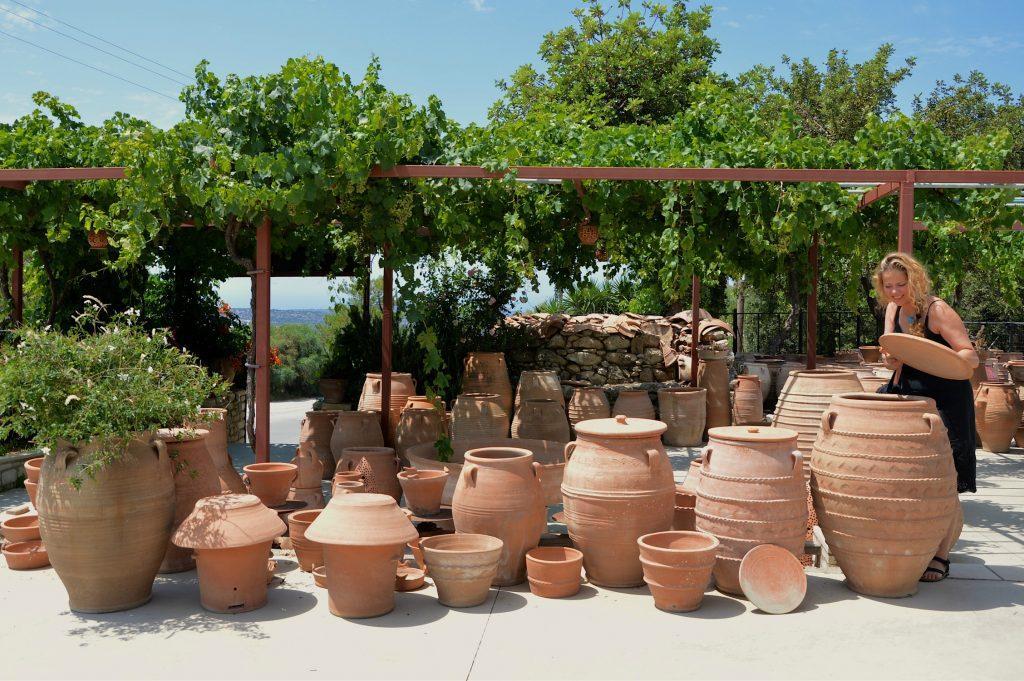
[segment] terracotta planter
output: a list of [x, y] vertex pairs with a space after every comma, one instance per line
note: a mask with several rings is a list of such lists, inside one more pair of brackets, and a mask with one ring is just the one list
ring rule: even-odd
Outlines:
[[394, 590], [397, 567], [406, 543], [418, 537], [416, 530], [391, 496], [367, 493], [341, 495], [333, 498], [327, 507], [306, 531], [306, 539], [323, 544], [330, 612], [339, 617], [362, 618], [384, 615], [394, 609]]
[[337, 475], [332, 487], [332, 497], [341, 494], [362, 493], [366, 492], [365, 484], [361, 481], [341, 480], [339, 480]]
[[695, 513], [696, 499], [696, 494], [689, 491], [682, 486], [677, 484], [675, 495], [675, 502], [672, 530], [677, 531], [695, 531], [696, 527], [695, 523], [696, 519]]
[[464, 361], [464, 370], [461, 388], [461, 393], [492, 393], [498, 395], [498, 403], [503, 411], [508, 415], [513, 414], [513, 392], [504, 355], [502, 352], [472, 352], [467, 355]]
[[522, 583], [526, 578], [525, 553], [536, 546], [546, 525], [546, 516], [539, 476], [540, 465], [534, 462], [532, 454], [527, 450], [504, 447], [491, 447], [467, 451], [465, 457], [466, 463], [458, 480], [452, 507], [455, 530], [461, 533], [484, 534], [502, 539], [503, 547], [493, 585], [506, 586]]
[[47, 551], [43, 544], [40, 540], [32, 540], [7, 543], [3, 545], [2, 553], [7, 563], [8, 568], [12, 570], [28, 570], [41, 568], [50, 565]]
[[292, 458], [291, 463], [297, 465], [296, 476], [291, 484], [286, 501], [300, 501], [306, 504], [306, 509], [314, 509], [323, 508], [324, 502], [321, 481], [323, 477], [323, 462], [317, 455], [311, 443], [307, 442], [301, 444], [296, 450], [296, 456]]
[[1012, 383], [999, 383], [986, 381], [981, 383], [975, 396], [975, 414], [976, 426], [983, 450], [995, 453], [1001, 453], [1009, 451], [1011, 440], [1021, 421], [1022, 405], [1016, 389]]
[[299, 446], [306, 445], [311, 446], [322, 463], [323, 479], [330, 479], [335, 468], [335, 460], [331, 446], [336, 420], [341, 411], [308, 411], [301, 423], [299, 438]]
[[324, 564], [323, 545], [306, 538], [305, 533], [309, 526], [318, 518], [322, 511], [318, 509], [297, 511], [288, 515], [288, 535], [301, 570], [307, 572], [312, 572], [315, 568]]
[[711, 578], [720, 541], [715, 537], [702, 532], [669, 531], [643, 535], [637, 539], [644, 578], [653, 596], [656, 608], [670, 612], [689, 612], [699, 608]]
[[397, 475], [401, 465], [395, 454], [394, 449], [387, 447], [353, 447], [344, 449], [338, 464], [339, 470], [356, 471], [362, 474], [366, 492], [391, 495], [396, 502], [400, 500], [402, 492]]
[[772, 386], [772, 375], [768, 364], [761, 362], [745, 362], [746, 374], [752, 375], [758, 378], [761, 395], [762, 404], [767, 401], [771, 394]]
[[764, 417], [759, 377], [752, 375], [739, 375], [736, 380], [733, 403], [732, 416], [733, 423], [740, 425], [758, 425], [764, 423]]
[[545, 440], [563, 443], [569, 442], [571, 438], [569, 424], [563, 404], [555, 400], [526, 398], [521, 405], [511, 429], [512, 437], [517, 438]]
[[209, 433], [205, 439], [207, 451], [216, 470], [220, 483], [221, 491], [225, 493], [246, 493], [245, 487], [238, 472], [234, 466], [227, 446], [228, 442], [226, 418], [227, 410], [222, 408], [202, 408], [199, 412], [209, 415], [210, 420], [203, 421], [200, 427], [207, 429]]
[[24, 468], [26, 475], [26, 480], [30, 481], [34, 483], [38, 483], [44, 457], [38, 457], [25, 461]]
[[[44, 460], [40, 481], [43, 490], [38, 503], [41, 536], [46, 545], [50, 561], [68, 592], [70, 608], [78, 612], [98, 613], [124, 610], [142, 605], [150, 599], [153, 581], [167, 549], [175, 513], [175, 484], [172, 466], [163, 440], [141, 435], [123, 445], [123, 455], [107, 465], [91, 478], [82, 470], [96, 452], [96, 445], [63, 446]], [[73, 477], [83, 481], [78, 490], [70, 483]]]
[[39, 540], [41, 538], [39, 526], [39, 519], [37, 514], [11, 517], [0, 523], [0, 533], [7, 542], [23, 542]]
[[667, 428], [662, 438], [665, 444], [673, 446], [698, 446], [702, 443], [705, 427], [707, 391], [703, 388], [694, 388], [684, 387], [680, 388], [659, 389], [658, 394], [660, 420], [666, 424]]
[[826, 540], [853, 590], [873, 596], [898, 597], [916, 593], [919, 579], [947, 533], [957, 508], [956, 477], [947, 433], [931, 399], [890, 395], [869, 395], [861, 393], [836, 396], [821, 419], [822, 430], [813, 450], [811, 488], [818, 520]]
[[557, 371], [537, 370], [535, 371], [522, 371], [515, 394], [514, 409], [517, 413], [524, 400], [553, 400], [565, 409], [565, 400], [558, 373]]
[[338, 404], [344, 401], [346, 387], [348, 383], [346, 379], [328, 378], [320, 378], [318, 384], [320, 391], [326, 403]]
[[530, 590], [535, 595], [547, 598], [563, 598], [575, 595], [580, 589], [583, 554], [576, 549], [563, 547], [537, 547], [526, 553], [526, 563]]
[[705, 429], [727, 426], [731, 424], [731, 418], [728, 363], [725, 359], [709, 359], [701, 358], [698, 365], [697, 386], [707, 390]]
[[327, 588], [326, 566], [317, 566], [312, 572], [315, 585], [321, 588]]
[[490, 535], [459, 533], [452, 535], [441, 535], [419, 539], [419, 544], [427, 571], [436, 586], [440, 603], [449, 607], [460, 608], [474, 607], [486, 601], [491, 584], [496, 578], [498, 567], [503, 551], [503, 541]]
[[[416, 386], [411, 374], [397, 372], [391, 374], [391, 389], [389, 405], [389, 432], [384, 433], [386, 444], [394, 443], [395, 430], [402, 410], [409, 397], [416, 394]], [[375, 411], [380, 412], [382, 408], [382, 373], [368, 373], [365, 380], [362, 393], [358, 405], [358, 411]]]
[[[380, 423], [380, 411], [343, 411], [338, 412], [330, 442], [330, 448], [336, 464], [340, 464], [343, 450], [352, 447], [377, 447], [384, 446], [384, 438]], [[335, 473], [341, 472], [340, 465], [335, 465]]]
[[412, 406], [406, 406], [402, 412], [396, 427], [395, 444], [396, 453], [403, 463], [407, 463], [406, 453], [411, 448], [419, 444], [428, 443], [433, 443], [446, 434], [444, 419], [444, 415], [432, 406], [422, 406], [417, 403]]
[[602, 418], [609, 418], [611, 414], [611, 406], [603, 388], [575, 388], [567, 408], [569, 421], [573, 430], [577, 423], [581, 421]]
[[881, 358], [880, 354], [881, 350], [880, 346], [874, 345], [865, 345], [859, 347], [861, 359], [866, 363], [875, 363], [879, 362]]
[[442, 495], [449, 475], [447, 470], [440, 471], [434, 470], [420, 470], [413, 468], [407, 468], [398, 474], [398, 478], [409, 509], [417, 516], [428, 516], [436, 514], [440, 511]]
[[243, 467], [243, 481], [246, 485], [250, 493], [260, 498], [261, 502], [269, 508], [280, 506], [286, 502], [291, 484], [297, 475], [297, 465], [290, 463], [281, 463], [269, 462], [252, 464]]
[[263, 505], [257, 497], [249, 494], [238, 495], [228, 494], [201, 499], [195, 505], [194, 511], [184, 520], [172, 536], [176, 545], [196, 551], [201, 603], [205, 609], [219, 613], [240, 613], [255, 610], [266, 604], [268, 579], [267, 560], [273, 538], [283, 535], [287, 528], [276, 513]]
[[33, 506], [37, 506], [38, 483], [32, 482], [26, 479], [23, 484], [26, 490], [30, 502]]
[[[165, 441], [169, 455], [175, 467], [175, 512], [172, 531], [191, 514], [197, 501], [205, 497], [221, 494], [220, 478], [208, 451], [205, 440], [210, 431], [204, 430], [160, 429], [156, 435]], [[194, 569], [196, 564], [192, 551], [176, 546], [169, 538], [167, 551], [158, 571], [162, 574], [181, 572]]]
[[584, 566], [591, 583], [612, 587], [638, 586], [644, 582], [636, 540], [641, 535], [670, 529], [673, 518], [674, 483], [671, 464], [659, 439], [666, 428], [664, 423], [643, 419], [631, 419], [620, 415], [613, 419], [598, 419], [577, 424], [577, 440], [565, 447], [567, 463], [562, 484], [565, 521], [573, 544], [584, 553]]
[[697, 530], [715, 535], [720, 540], [714, 574], [718, 589], [729, 594], [743, 595], [738, 578], [739, 563], [748, 551], [758, 545], [767, 543], [779, 545], [798, 557], [803, 554], [808, 515], [806, 490], [802, 474], [802, 455], [796, 449], [797, 432], [779, 428], [747, 426], [710, 429], [698, 488], [695, 510]]
[[465, 393], [457, 396], [452, 408], [451, 427], [452, 440], [468, 440], [502, 438], [507, 437], [509, 433], [509, 416], [499, 401], [499, 396], [494, 393]]

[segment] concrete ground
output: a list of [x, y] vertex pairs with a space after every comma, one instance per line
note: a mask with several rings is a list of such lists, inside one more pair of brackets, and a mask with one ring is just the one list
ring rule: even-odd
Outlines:
[[[863, 597], [847, 589], [839, 572], [811, 572], [808, 577], [808, 596], [799, 611], [785, 616], [767, 616], [741, 600], [709, 591], [699, 611], [673, 615], [656, 610], [646, 589], [604, 589], [585, 584], [574, 599], [550, 600], [534, 597], [525, 585], [492, 590], [488, 601], [475, 609], [455, 610], [439, 605], [432, 585], [416, 593], [396, 594], [396, 609], [386, 617], [349, 621], [329, 615], [325, 594], [285, 551], [277, 559], [280, 582], [270, 589], [268, 606], [242, 615], [215, 615], [200, 608], [195, 572], [157, 578], [151, 603], [127, 612], [88, 616], [69, 612], [62, 584], [51, 569], [17, 573], [0, 567], [0, 612], [6, 617], [0, 638], [0, 678], [481, 678], [921, 678], [1024, 678], [1020, 628], [1024, 615], [1024, 449], [1001, 455], [979, 452], [979, 494], [962, 496], [967, 526], [954, 554], [952, 578], [938, 584], [923, 584], [914, 597], [892, 600]], [[305, 401], [273, 404], [272, 433], [275, 460], [291, 458]], [[672, 450], [679, 481], [696, 450]], [[0, 510], [24, 501], [23, 490], [0, 494]], [[247, 459], [237, 447], [234, 461], [241, 466]]]

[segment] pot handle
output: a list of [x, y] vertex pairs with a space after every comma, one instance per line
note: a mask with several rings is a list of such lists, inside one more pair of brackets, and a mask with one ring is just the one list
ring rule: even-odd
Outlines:
[[474, 486], [475, 488], [477, 477], [477, 466], [474, 464], [467, 464], [463, 470], [463, 478], [467, 485]]
[[803, 479], [803, 453], [799, 450], [792, 450], [791, 454], [794, 463], [793, 468], [793, 475], [797, 477], [798, 473], [800, 478]]
[[648, 460], [647, 462], [649, 467], [653, 467], [655, 463], [660, 457], [661, 451], [656, 448], [649, 448], [644, 451]]
[[[944, 426], [940, 416], [934, 413], [925, 413], [924, 418], [929, 426], [929, 435], [934, 435], [936, 432], [939, 425]], [[983, 407], [981, 418], [984, 419], [984, 409]]]
[[712, 447], [708, 446], [701, 453], [701, 457], [703, 461], [700, 467], [702, 470], [707, 467], [710, 462], [712, 453]]
[[402, 470], [402, 468], [401, 459], [397, 456], [396, 455], [394, 459], [395, 471], [396, 475], [398, 475], [396, 474]]
[[[983, 423], [985, 419], [985, 414], [987, 407], [987, 400], [980, 399], [975, 401], [976, 423]], [[928, 414], [925, 414], [926, 418], [927, 418]]]
[[155, 438], [149, 443], [155, 450], [158, 457], [158, 461], [162, 464], [168, 460], [168, 454], [165, 441], [159, 438]]
[[69, 459], [76, 457], [80, 454], [79, 450], [74, 446], [68, 445], [57, 453], [55, 460], [57, 467], [58, 474], [63, 476], [66, 470], [67, 463]]
[[577, 441], [571, 441], [565, 445], [564, 452], [564, 458], [567, 464], [570, 460], [572, 455], [575, 450], [577, 445]]
[[827, 435], [831, 434], [837, 414], [829, 409], [822, 413], [821, 422], [821, 430]]
[[538, 480], [540, 479], [542, 471], [542, 465], [538, 462], [534, 461], [532, 464], [532, 469], [534, 477]]

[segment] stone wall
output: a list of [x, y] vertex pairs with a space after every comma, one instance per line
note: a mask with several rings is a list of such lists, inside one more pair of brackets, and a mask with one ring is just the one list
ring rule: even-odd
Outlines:
[[209, 401], [202, 406], [227, 408], [227, 433], [229, 442], [245, 442], [245, 419], [246, 393], [245, 388], [229, 392], [226, 398], [221, 401]]
[[25, 478], [24, 467], [25, 461], [42, 455], [41, 451], [35, 449], [22, 452], [13, 452], [5, 456], [0, 456], [0, 492], [8, 490], [20, 486]]

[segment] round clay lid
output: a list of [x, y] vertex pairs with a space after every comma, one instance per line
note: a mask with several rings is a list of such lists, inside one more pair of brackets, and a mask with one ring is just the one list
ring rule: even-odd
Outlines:
[[949, 347], [925, 338], [903, 333], [889, 333], [880, 337], [879, 342], [884, 351], [893, 357], [914, 368], [942, 378], [957, 380], [967, 380], [972, 376], [973, 370], [968, 363]]
[[593, 419], [578, 422], [575, 427], [576, 433], [599, 437], [624, 438], [641, 438], [659, 436], [666, 431], [668, 426], [661, 421], [618, 415], [612, 418]]
[[796, 439], [799, 435], [796, 431], [784, 428], [765, 426], [727, 426], [723, 427], [715, 427], [708, 430], [708, 437], [717, 439], [750, 442], [782, 442]]
[[403, 544], [417, 538], [418, 532], [390, 495], [371, 493], [335, 495], [316, 520], [310, 525], [305, 534], [307, 539], [326, 544], [357, 546], [377, 546]]
[[223, 494], [203, 498], [197, 501], [192, 512], [181, 524], [172, 537], [173, 544], [183, 547], [201, 549], [236, 548], [269, 541], [285, 533], [288, 528], [276, 512], [264, 506], [256, 496], [248, 494]]
[[739, 582], [744, 595], [758, 608], [767, 613], [774, 614], [784, 614], [795, 610], [803, 601], [806, 594], [807, 585], [806, 574], [798, 559], [786, 549], [770, 544], [762, 544], [749, 551], [742, 560], [739, 569]]

